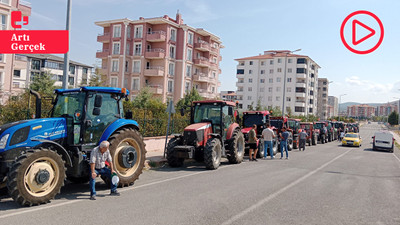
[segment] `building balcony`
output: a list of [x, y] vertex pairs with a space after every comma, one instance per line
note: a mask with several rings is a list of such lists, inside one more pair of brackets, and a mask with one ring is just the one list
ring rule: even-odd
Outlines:
[[296, 78], [301, 79], [306, 79], [307, 77], [308, 76], [304, 73], [298, 73], [297, 75], [296, 73]]
[[197, 82], [210, 82], [210, 77], [209, 79], [208, 74], [202, 73], [195, 73], [193, 76], [193, 80]]
[[154, 31], [147, 33], [147, 35], [146, 40], [149, 42], [161, 42], [166, 41], [166, 32], [162, 31]]
[[295, 104], [296, 107], [306, 107], [306, 103], [303, 101], [296, 101]]
[[204, 41], [200, 41], [196, 43], [195, 42], [194, 47], [195, 49], [201, 51], [210, 51], [211, 48], [210, 47], [209, 43]]
[[238, 81], [237, 83], [236, 81], [236, 86], [242, 86], [240, 87], [244, 86], [244, 82], [242, 81]]
[[97, 37], [97, 42], [107, 43], [110, 42], [110, 33], [102, 33], [104, 34], [99, 34]]
[[160, 48], [155, 48], [157, 49], [147, 49], [145, 53], [145, 58], [152, 59], [161, 59], [165, 58], [165, 50]]
[[307, 64], [297, 64], [296, 68], [303, 68], [307, 69], [307, 67], [308, 69]]
[[149, 85], [148, 88], [149, 86], [149, 91], [154, 94], [161, 95], [163, 94], [163, 87], [160, 85]]
[[165, 72], [164, 71], [164, 67], [149, 67], [144, 70], [144, 76], [157, 77], [163, 77]]
[[215, 94], [210, 92], [209, 93], [207, 89], [197, 89], [197, 92], [198, 90], [200, 96], [204, 98], [209, 99], [215, 98]]
[[205, 67], [209, 67], [210, 65], [209, 59], [204, 57], [200, 57], [195, 59], [194, 58], [194, 62], [196, 66]]
[[298, 97], [306, 98], [304, 97], [306, 97], [306, 93], [302, 92], [296, 92], [295, 96]]
[[109, 56], [109, 51], [108, 49], [104, 49], [102, 50], [98, 50], [98, 52], [96, 52], [96, 58], [105, 58]]
[[219, 51], [219, 49], [217, 48], [211, 47], [210, 49], [211, 51], [210, 52], [215, 55], [218, 55]]
[[306, 83], [299, 82], [301, 83], [297, 82], [296, 85], [296, 87], [299, 87], [306, 88]]

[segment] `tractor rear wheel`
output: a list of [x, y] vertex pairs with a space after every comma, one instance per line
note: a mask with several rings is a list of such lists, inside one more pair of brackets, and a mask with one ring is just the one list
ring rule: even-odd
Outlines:
[[245, 144], [244, 143], [244, 138], [243, 133], [237, 130], [233, 132], [233, 134], [229, 144], [229, 153], [227, 156], [228, 159], [231, 164], [237, 164], [243, 162]]
[[258, 149], [257, 156], [255, 157], [259, 158], [263, 158], [264, 156], [264, 150], [265, 152], [264, 144], [264, 140], [262, 139], [259, 140]]
[[184, 159], [182, 158], [178, 158], [174, 155], [175, 151], [175, 146], [179, 145], [181, 141], [181, 138], [177, 137], [173, 137], [175, 138], [171, 138], [167, 146], [167, 154], [166, 156], [169, 166], [174, 167], [180, 167], [183, 165]]
[[117, 131], [109, 138], [110, 145], [109, 149], [113, 160], [114, 169], [117, 174], [119, 178], [119, 186], [127, 186], [132, 185], [134, 181], [138, 179], [144, 167], [146, 150], [145, 149], [145, 145], [142, 137], [138, 131], [130, 128], [124, 128]]
[[47, 149], [42, 148], [38, 149], [28, 150], [17, 158], [9, 171], [7, 179], [7, 186], [10, 196], [19, 204], [23, 206], [29, 206], [43, 204], [48, 202], [55, 197], [55, 195], [59, 193], [62, 186], [63, 186], [66, 175], [65, 173], [66, 169], [62, 157], [55, 152]]
[[278, 142], [277, 141], [273, 143], [273, 155], [275, 156], [278, 152]]
[[218, 168], [220, 164], [222, 151], [221, 141], [217, 138], [213, 137], [213, 138], [208, 139], [204, 151], [204, 162], [206, 166], [207, 169], [214, 170]]
[[292, 139], [288, 139], [287, 142], [288, 151], [291, 151], [293, 148], [294, 144]]

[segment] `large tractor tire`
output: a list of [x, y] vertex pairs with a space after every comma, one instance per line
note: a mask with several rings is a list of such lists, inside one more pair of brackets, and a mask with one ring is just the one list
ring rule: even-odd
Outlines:
[[14, 201], [23, 206], [29, 206], [43, 204], [47, 203], [57, 195], [64, 184], [64, 181], [66, 177], [64, 162], [61, 156], [55, 152], [47, 149], [42, 148], [40, 149], [36, 149], [28, 150], [17, 158], [9, 171], [7, 179], [7, 187], [10, 195], [14, 200]]
[[142, 137], [138, 131], [130, 128], [125, 128], [115, 132], [109, 139], [110, 145], [109, 149], [113, 160], [114, 169], [117, 174], [119, 178], [119, 186], [122, 187], [126, 186], [133, 185], [134, 181], [138, 179], [143, 170], [146, 157], [145, 154], [146, 154], [145, 145]]
[[264, 140], [262, 139], [259, 140], [258, 149], [257, 156], [255, 157], [259, 158], [263, 158], [264, 156], [265, 147], [264, 146]]
[[204, 151], [199, 149], [196, 149], [194, 153], [194, 158], [196, 162], [203, 162], [204, 160]]
[[321, 144], [325, 144], [326, 140], [326, 139], [325, 135], [321, 135], [320, 140], [321, 140]]
[[171, 138], [167, 146], [167, 161], [170, 167], [180, 167], [183, 165], [184, 159], [182, 158], [178, 158], [174, 156], [175, 148], [181, 142], [181, 138], [177, 137], [173, 137], [175, 138]]
[[214, 138], [216, 137], [208, 139], [204, 151], [204, 162], [207, 169], [214, 170], [218, 168], [220, 164], [222, 151], [221, 141], [217, 138]]
[[244, 139], [243, 133], [237, 130], [233, 132], [233, 134], [229, 144], [229, 147], [227, 156], [229, 163], [234, 164], [238, 164], [242, 162], [243, 160], [245, 148]]
[[288, 139], [287, 142], [288, 151], [291, 151], [292, 150], [294, 145], [293, 140], [294, 139]]

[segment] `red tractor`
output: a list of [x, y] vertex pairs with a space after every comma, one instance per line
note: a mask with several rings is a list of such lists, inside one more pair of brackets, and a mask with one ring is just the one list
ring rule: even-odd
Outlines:
[[318, 138], [319, 134], [319, 131], [314, 129], [313, 124], [312, 122], [300, 122], [300, 127], [303, 131], [304, 129], [308, 135], [307, 139], [306, 143], [307, 142], [309, 146], [313, 145], [317, 145]]
[[[318, 142], [319, 140], [321, 144], [324, 144], [328, 142], [328, 130], [326, 122], [318, 121], [313, 123], [315, 124], [313, 125], [314, 129], [318, 132], [319, 136], [318, 137]], [[326, 128], [326, 131], [324, 131], [325, 129], [323, 128]]]
[[[248, 146], [248, 134], [254, 124], [258, 126], [256, 132], [258, 140], [257, 142], [257, 146], [258, 150], [257, 157], [260, 158], [264, 156], [264, 142], [262, 138], [262, 132], [265, 127], [265, 125], [269, 123], [270, 115], [269, 111], [250, 111], [246, 112], [243, 112], [242, 134], [243, 133], [244, 135], [246, 144], [245, 145], [245, 149], [247, 153], [249, 149]], [[275, 141], [273, 149], [274, 155], [277, 153], [277, 144]]]
[[293, 139], [293, 149], [295, 149], [299, 148], [299, 136], [298, 138], [300, 127], [300, 119], [288, 118], [288, 122], [289, 132], [291, 131]]
[[207, 169], [218, 169], [220, 162], [222, 156], [227, 157], [229, 162], [233, 164], [241, 163], [243, 159], [245, 146], [243, 133], [241, 131], [239, 124], [235, 122], [238, 116], [235, 103], [226, 101], [214, 100], [208, 100], [204, 101], [194, 101], [191, 108], [191, 125], [185, 128], [183, 134], [176, 135], [169, 142], [167, 148], [167, 158], [168, 164], [172, 167], [178, 167], [182, 166], [185, 159], [194, 158], [195, 160], [204, 162]]
[[[289, 127], [288, 122], [288, 118], [286, 117], [270, 117], [270, 124], [274, 131], [277, 139], [278, 139], [279, 139], [279, 135], [281, 132], [281, 130], [284, 126], [290, 134], [289, 138], [288, 139], [288, 149], [289, 151], [293, 149], [293, 132]], [[280, 149], [280, 147], [278, 144], [278, 149]], [[275, 141], [279, 143], [278, 140]]]

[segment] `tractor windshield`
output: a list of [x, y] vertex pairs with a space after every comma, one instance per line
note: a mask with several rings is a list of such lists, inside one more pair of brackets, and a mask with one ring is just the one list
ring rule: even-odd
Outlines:
[[270, 120], [270, 125], [280, 130], [283, 126], [283, 121], [281, 120]]
[[300, 126], [301, 128], [306, 130], [310, 130], [310, 124], [301, 124]]
[[254, 124], [258, 126], [263, 125], [265, 123], [263, 114], [245, 114], [243, 117], [243, 126], [246, 127], [252, 127]]
[[196, 104], [194, 110], [194, 123], [207, 122], [212, 122], [212, 124], [221, 124], [221, 105], [217, 104]]
[[54, 106], [53, 111], [53, 116], [51, 117], [60, 117], [63, 115], [68, 115], [72, 117], [79, 117], [82, 115], [84, 102], [85, 98], [85, 93], [81, 92], [72, 92], [70, 93], [66, 93], [60, 94], [57, 96], [57, 100]]
[[316, 123], [315, 125], [314, 123], [314, 128], [317, 129], [322, 129], [323, 128], [323, 124], [321, 123]]

